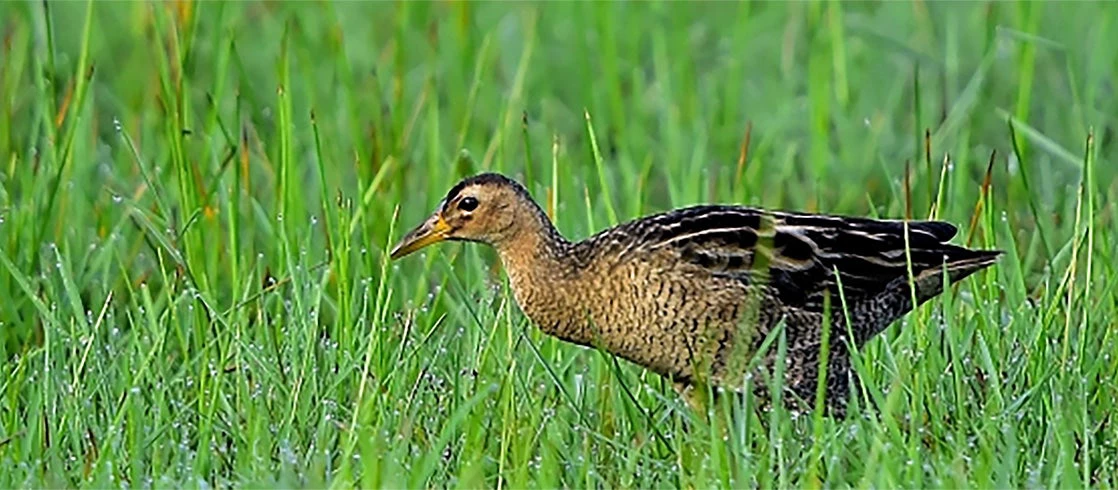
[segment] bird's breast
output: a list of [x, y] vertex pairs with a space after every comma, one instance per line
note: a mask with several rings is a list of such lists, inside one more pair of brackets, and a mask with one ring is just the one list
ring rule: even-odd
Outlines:
[[663, 375], [690, 377], [697, 362], [723, 346], [732, 335], [742, 313], [744, 290], [731, 282], [720, 282], [686, 273], [666, 264], [633, 261], [619, 264], [604, 264], [581, 271], [576, 275], [548, 274], [529, 270], [509, 271], [510, 284], [518, 304], [527, 317], [545, 333], [575, 344], [591, 347], [600, 346], [609, 352]]

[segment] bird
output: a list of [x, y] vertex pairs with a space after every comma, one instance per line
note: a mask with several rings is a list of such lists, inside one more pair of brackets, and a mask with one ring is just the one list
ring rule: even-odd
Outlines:
[[[972, 249], [948, 243], [958, 231], [950, 222], [927, 220], [893, 220], [776, 210], [729, 204], [698, 204], [635, 218], [574, 242], [564, 237], [522, 184], [500, 173], [488, 172], [466, 177], [451, 187], [428, 218], [403, 235], [388, 255], [395, 261], [437, 242], [476, 242], [495, 248], [516, 303], [527, 318], [545, 334], [582, 347], [600, 349], [653, 372], [668, 380], [685, 402], [697, 410], [704, 406], [705, 394], [752, 392], [769, 404], [775, 394], [768, 389], [779, 381], [793, 407], [807, 411], [816, 397], [824, 353], [826, 358], [822, 404], [826, 414], [844, 415], [852, 387], [850, 351], [865, 344], [911, 310], [944, 292], [945, 283], [952, 284], [994, 264], [1003, 251]], [[778, 350], [770, 337], [782, 330], [785, 339], [783, 371], [777, 370]]]

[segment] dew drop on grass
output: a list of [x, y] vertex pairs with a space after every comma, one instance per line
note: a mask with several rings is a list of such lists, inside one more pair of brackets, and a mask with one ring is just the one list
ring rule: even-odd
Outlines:
[[123, 202], [123, 197], [119, 195], [114, 194], [112, 197], [113, 202], [119, 204]]

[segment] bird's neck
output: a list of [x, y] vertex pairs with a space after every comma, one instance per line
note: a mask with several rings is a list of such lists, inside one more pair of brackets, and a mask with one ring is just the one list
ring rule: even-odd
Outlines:
[[571, 245], [557, 230], [543, 212], [537, 208], [522, 213], [517, 220], [517, 229], [514, 235], [498, 244], [494, 244], [505, 268], [514, 282], [514, 287], [525, 287], [531, 284], [547, 284], [547, 277], [565, 268], [567, 251]]
[[572, 244], [563, 237], [540, 210], [539, 215], [522, 221], [524, 227], [516, 238], [496, 247], [510, 282], [510, 286], [521, 309], [544, 333], [577, 343], [584, 344], [585, 314], [581, 311], [577, 279], [582, 273], [581, 267], [571, 256]]

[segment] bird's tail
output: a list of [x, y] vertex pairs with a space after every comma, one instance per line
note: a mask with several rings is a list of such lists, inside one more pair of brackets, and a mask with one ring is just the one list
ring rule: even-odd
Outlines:
[[[910, 309], [920, 305], [943, 292], [945, 272], [949, 284], [953, 284], [973, 274], [994, 264], [1004, 252], [996, 250], [973, 250], [960, 247], [952, 247], [944, 255], [943, 265], [928, 265], [919, 269], [914, 265], [912, 285], [915, 286], [916, 305], [909, 305]], [[906, 276], [903, 281], [903, 289], [907, 290], [911, 298], [912, 292]]]
[[928, 261], [917, 262], [913, 259], [911, 281], [907, 274], [898, 278], [888, 284], [882, 293], [852, 306], [850, 313], [856, 324], [861, 323], [864, 328], [857, 335], [857, 344], [861, 344], [886, 328], [895, 320], [943, 292], [945, 284], [953, 284], [994, 264], [1004, 252], [996, 250], [974, 250], [956, 246], [949, 246], [941, 251], [942, 260], [938, 265]]

